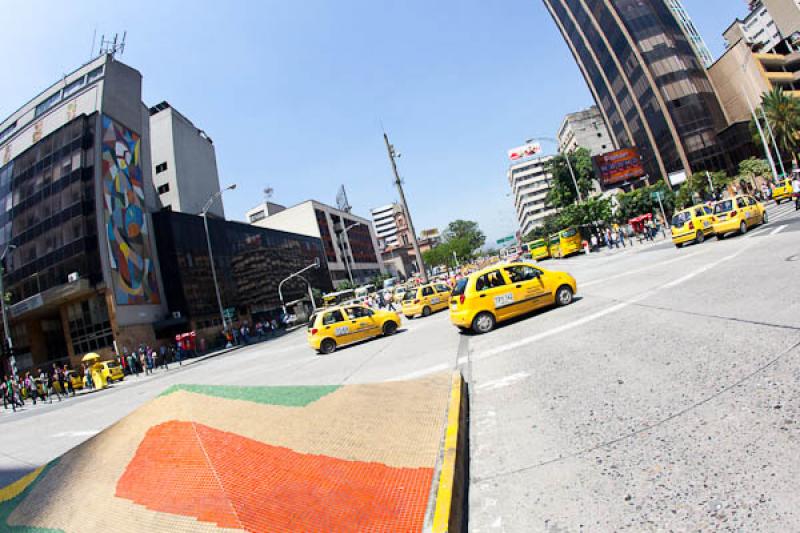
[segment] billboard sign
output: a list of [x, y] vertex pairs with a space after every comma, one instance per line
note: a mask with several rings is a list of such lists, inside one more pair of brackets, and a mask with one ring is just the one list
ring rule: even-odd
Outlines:
[[643, 177], [645, 173], [638, 150], [635, 148], [625, 148], [593, 157], [593, 160], [600, 183], [603, 188], [609, 187], [622, 182]]
[[541, 145], [538, 143], [530, 143], [508, 150], [508, 156], [511, 161], [515, 161], [527, 158], [532, 157], [541, 152]]

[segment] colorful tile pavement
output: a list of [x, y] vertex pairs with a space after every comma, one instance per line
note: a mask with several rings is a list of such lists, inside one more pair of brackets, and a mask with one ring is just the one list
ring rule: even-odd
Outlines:
[[121, 421], [42, 468], [0, 491], [0, 531], [40, 533], [50, 532], [139, 531], [240, 531], [257, 532], [422, 531], [447, 411], [451, 379], [447, 373], [413, 381], [326, 387], [240, 387], [185, 385], [173, 387]]

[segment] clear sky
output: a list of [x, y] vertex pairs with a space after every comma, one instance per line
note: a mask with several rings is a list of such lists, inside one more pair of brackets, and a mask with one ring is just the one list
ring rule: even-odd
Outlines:
[[[345, 184], [355, 213], [369, 218], [369, 210], [397, 199], [382, 138], [383, 126], [402, 155], [399, 165], [416, 228], [443, 227], [454, 218], [476, 219], [492, 241], [517, 229], [506, 175], [506, 150], [533, 136], [554, 136], [564, 115], [594, 103], [570, 54], [541, 0], [404, 0], [200, 1], [141, 0], [133, 2], [2, 0], [0, 116], [5, 117], [44, 88], [89, 59], [93, 33], [128, 32], [127, 47], [120, 59], [144, 74], [144, 102], [150, 105], [166, 100], [214, 139], [222, 184], [236, 183], [239, 188], [224, 195], [227, 218], [243, 220], [245, 211], [262, 200], [264, 187], [274, 187], [273, 201], [289, 205], [311, 198], [334, 204], [338, 185]], [[721, 32], [746, 11], [745, 0], [683, 0], [686, 7], [716, 58], [723, 48]]]

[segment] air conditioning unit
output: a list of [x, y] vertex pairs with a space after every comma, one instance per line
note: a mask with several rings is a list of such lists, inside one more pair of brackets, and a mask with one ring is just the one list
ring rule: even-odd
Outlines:
[[80, 274], [77, 272], [73, 272], [69, 274], [67, 278], [69, 283], [73, 283], [78, 281], [80, 278]]
[[172, 313], [172, 317], [176, 319], [181, 318], [182, 315], [180, 311], [173, 311]]

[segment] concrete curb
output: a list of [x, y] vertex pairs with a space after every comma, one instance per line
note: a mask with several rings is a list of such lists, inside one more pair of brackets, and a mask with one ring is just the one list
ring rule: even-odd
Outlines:
[[432, 533], [459, 532], [467, 530], [466, 502], [468, 486], [468, 426], [467, 422], [468, 410], [467, 386], [460, 372], [455, 372], [453, 376], [443, 446], [440, 456], [441, 460], [437, 484], [435, 491], [435, 500], [432, 519], [425, 530]]

